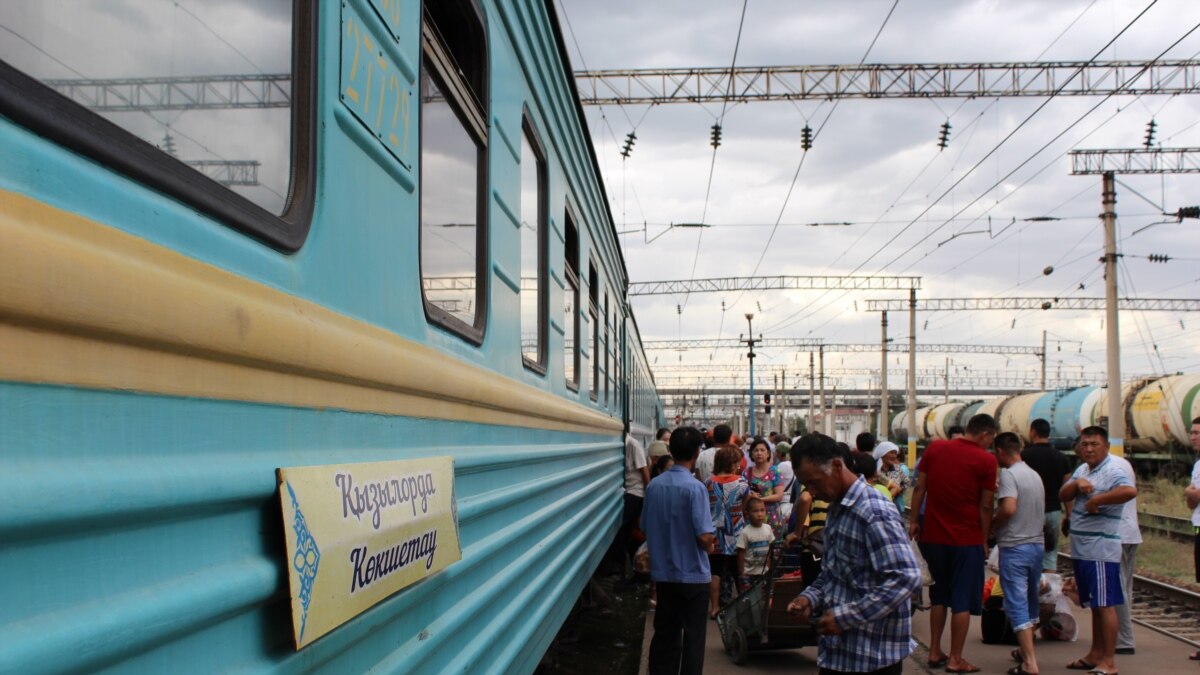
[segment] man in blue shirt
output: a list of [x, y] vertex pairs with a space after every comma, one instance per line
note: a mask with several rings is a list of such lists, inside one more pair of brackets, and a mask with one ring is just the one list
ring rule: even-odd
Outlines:
[[830, 502], [825, 528], [825, 553], [820, 574], [787, 608], [803, 622], [818, 614], [817, 629], [821, 636], [817, 660], [821, 674], [846, 673], [901, 675], [904, 660], [914, 648], [911, 632], [911, 597], [921, 586], [921, 571], [910, 546], [904, 522], [893, 503], [847, 468], [847, 456], [839, 451], [833, 439], [820, 435], [803, 436], [792, 449], [797, 475], [816, 498]]
[[1078, 445], [1080, 457], [1084, 462], [1060, 490], [1058, 499], [1065, 504], [1072, 503], [1069, 522], [1071, 553], [1081, 605], [1091, 607], [1093, 625], [1091, 650], [1083, 657], [1069, 664], [1066, 668], [1105, 673], [1117, 673], [1114, 659], [1118, 626], [1116, 607], [1124, 603], [1120, 568], [1122, 549], [1119, 531], [1124, 504], [1137, 496], [1137, 489], [1118, 464], [1110, 460], [1107, 430], [1101, 427], [1091, 426], [1081, 430]]
[[652, 480], [647, 487], [642, 516], [642, 528], [646, 535], [649, 552], [651, 579], [656, 583], [657, 603], [653, 635], [649, 652], [649, 670], [651, 674], [702, 673], [711, 577], [708, 554], [712, 552], [715, 539], [707, 490], [691, 473], [703, 442], [701, 433], [693, 427], [681, 427], [671, 433], [669, 447], [674, 463], [671, 469]]

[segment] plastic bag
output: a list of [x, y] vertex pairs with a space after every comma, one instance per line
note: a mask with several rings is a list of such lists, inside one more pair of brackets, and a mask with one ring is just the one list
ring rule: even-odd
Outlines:
[[648, 574], [650, 570], [649, 552], [647, 543], [643, 542], [636, 551], [633, 562], [634, 571], [643, 574]]
[[1052, 606], [1053, 610], [1048, 619], [1042, 622], [1041, 629], [1042, 637], [1047, 640], [1074, 641], [1078, 639], [1078, 626], [1072, 611], [1072, 592], [1076, 605], [1079, 597], [1074, 590], [1074, 579], [1064, 581], [1060, 574], [1043, 573], [1043, 581], [1045, 587], [1039, 597], [1039, 604]]
[[995, 573], [999, 574], [999, 546], [993, 546], [987, 560], [986, 565], [988, 569]]

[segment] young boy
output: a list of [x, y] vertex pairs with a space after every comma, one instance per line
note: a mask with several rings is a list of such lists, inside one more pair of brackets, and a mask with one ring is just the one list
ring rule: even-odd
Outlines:
[[770, 546], [774, 539], [773, 529], [766, 524], [767, 518], [766, 504], [759, 498], [752, 497], [746, 500], [744, 511], [748, 518], [749, 524], [744, 527], [737, 537], [737, 561], [739, 577], [746, 580], [747, 584], [755, 578], [767, 573], [767, 558]]

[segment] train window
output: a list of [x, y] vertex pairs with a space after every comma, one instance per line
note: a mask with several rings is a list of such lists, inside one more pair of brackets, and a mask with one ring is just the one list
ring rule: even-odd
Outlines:
[[100, 0], [42, 0], [0, 4], [0, 114], [59, 144], [175, 198], [223, 223], [280, 249], [297, 250], [306, 236], [312, 209], [314, 139], [312, 113], [315, 0], [237, 0], [219, 3], [199, 2], [117, 3]]
[[487, 281], [486, 186], [488, 102], [486, 48], [482, 19], [470, 0], [444, 0], [425, 4], [422, 37], [421, 95], [420, 218], [420, 262], [426, 314], [430, 321], [459, 334], [478, 344], [482, 342], [486, 313]]
[[564, 312], [563, 316], [564, 342], [564, 365], [566, 384], [570, 389], [578, 390], [580, 365], [578, 311], [580, 296], [579, 265], [579, 246], [578, 231], [569, 212], [565, 215], [564, 296]]
[[593, 401], [598, 400], [601, 383], [600, 379], [601, 375], [600, 369], [601, 357], [597, 351], [600, 347], [599, 299], [598, 295], [599, 283], [599, 277], [594, 261], [589, 263], [589, 317], [591, 329], [589, 336], [589, 347], [588, 351], [591, 359], [592, 369], [592, 378], [590, 392], [590, 396]]
[[522, 356], [526, 365], [540, 373], [545, 373], [546, 349], [546, 318], [547, 310], [545, 277], [546, 273], [546, 239], [546, 171], [544, 154], [527, 117], [524, 122], [521, 149], [521, 175], [520, 240], [521, 252], [520, 295], [521, 312], [520, 316]]

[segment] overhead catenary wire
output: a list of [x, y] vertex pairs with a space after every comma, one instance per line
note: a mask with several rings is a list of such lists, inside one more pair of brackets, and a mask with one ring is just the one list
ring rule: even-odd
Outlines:
[[[722, 104], [721, 112], [714, 127], [714, 140], [701, 217], [699, 222], [703, 224], [706, 218], [711, 192], [712, 182], [715, 172], [715, 164], [719, 143], [716, 138], [723, 123], [728, 106], [729, 93], [731, 95], [734, 82], [734, 74], [749, 0], [743, 0], [743, 6], [740, 17], [730, 69], [729, 81], [725, 99]], [[704, 228], [699, 228], [689, 279], [694, 280], [704, 233]], [[690, 298], [690, 293], [686, 293], [682, 304], [685, 309]]]
[[[788, 206], [799, 176], [809, 153], [805, 150], [801, 155], [782, 203], [774, 225], [749, 276], [755, 276], [765, 258]], [[859, 61], [859, 67], [864, 64], [875, 46], [898, 6], [899, 0], [894, 1]], [[839, 105], [842, 99], [837, 99], [823, 119], [814, 134], [814, 140], [819, 137]], [[740, 293], [735, 299], [731, 306], [736, 306], [745, 293]]]
[[[956, 181], [914, 218], [909, 223], [851, 271], [847, 274], [855, 274], [863, 268], [932, 210], [933, 207], [947, 197], [960, 184], [1003, 146], [1023, 127], [1055, 98], [1056, 94], [1061, 91], [1082, 72], [1084, 66], [1094, 61], [1111, 45], [1122, 35], [1127, 31], [1156, 4], [1159, 0], [1151, 0], [1151, 2], [1136, 15], [1121, 31], [1116, 34], [1087, 61], [1083, 64], [1052, 94], [1001, 140], [987, 153]], [[792, 320], [813, 305], [814, 300], [791, 314], [773, 327], [774, 331], [780, 330], [796, 323]], [[951, 217], [956, 217], [980, 199], [1002, 181], [998, 179], [995, 184], [985, 190], [967, 206], [957, 212]], [[931, 232], [927, 232], [925, 236], [895, 259], [898, 259], [925, 241], [943, 226], [940, 226]], [[1011, 172], [1010, 175], [1030, 161], [1044, 150], [1046, 146], [1045, 146]], [[1058, 135], [1060, 136], [1084, 118], [1081, 118]], [[1109, 94], [1102, 99], [1101, 104], [1113, 95]], [[1175, 44], [1184, 39], [1180, 38]], [[1092, 110], [1099, 106], [1098, 103]]]

